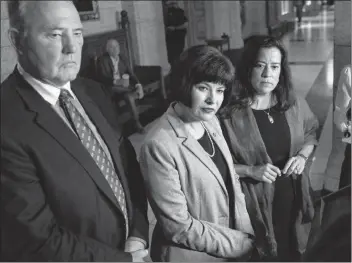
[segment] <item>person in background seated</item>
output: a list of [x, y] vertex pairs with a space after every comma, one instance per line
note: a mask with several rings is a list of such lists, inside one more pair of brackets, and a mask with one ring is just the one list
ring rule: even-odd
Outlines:
[[228, 105], [222, 113], [223, 128], [225, 137], [232, 152], [236, 171], [240, 177], [255, 233], [257, 247], [262, 260], [297, 261], [305, 249], [310, 228], [310, 223], [314, 215], [314, 211], [308, 174], [309, 170], [309, 159], [317, 143], [316, 136], [318, 121], [305, 100], [295, 95], [290, 76], [287, 53], [281, 41], [270, 36], [260, 35], [255, 35], [248, 38], [245, 42], [244, 49], [236, 68], [236, 75], [234, 91]]
[[230, 61], [217, 49], [209, 46], [193, 46], [182, 53], [171, 70], [171, 95], [173, 100], [168, 109], [154, 125], [148, 134], [141, 149], [140, 160], [141, 170], [145, 180], [149, 201], [157, 220], [152, 239], [151, 256], [154, 261], [199, 262], [214, 261], [243, 260], [251, 257], [253, 245], [253, 231], [246, 207], [244, 198], [228, 147], [222, 133], [218, 119], [215, 115], [221, 106], [226, 104], [226, 99], [231, 92], [235, 69]]
[[[71, 1], [8, 1], [8, 9], [10, 23], [9, 38], [17, 54], [18, 62], [13, 72], [1, 85], [1, 173], [0, 209], [1, 261], [31, 261], [48, 262], [92, 261], [105, 262], [130, 261], [143, 262], [147, 253], [148, 237], [147, 200], [141, 183], [142, 177], [131, 143], [117, 134], [112, 127], [114, 118], [106, 118], [102, 109], [113, 111], [111, 103], [99, 83], [86, 79], [76, 78], [80, 68], [83, 41], [82, 26], [78, 12]], [[87, 94], [94, 94], [94, 99]]]
[[341, 169], [339, 188], [342, 188], [346, 186], [351, 184], [351, 65], [347, 65], [342, 69], [339, 80], [335, 101], [334, 122], [338, 130], [345, 134], [343, 140], [346, 144], [345, 155], [343, 163]]
[[[97, 59], [96, 78], [97, 80], [105, 85], [113, 95], [114, 102], [117, 104], [120, 99], [123, 98], [128, 106], [133, 118], [135, 126], [138, 132], [143, 133], [145, 132], [144, 127], [140, 124], [139, 115], [135, 100], [138, 99], [142, 99], [144, 95], [142, 86], [133, 72], [125, 58], [120, 53], [120, 46], [117, 40], [113, 39], [109, 39], [106, 44], [106, 52], [102, 56]], [[125, 87], [123, 78], [129, 78], [129, 85]]]

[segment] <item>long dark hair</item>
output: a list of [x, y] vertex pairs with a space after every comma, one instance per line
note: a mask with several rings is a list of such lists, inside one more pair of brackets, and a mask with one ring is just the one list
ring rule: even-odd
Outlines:
[[257, 61], [259, 53], [262, 48], [270, 48], [275, 47], [281, 52], [281, 70], [279, 80], [277, 87], [272, 91], [277, 101], [275, 108], [275, 110], [281, 111], [285, 111], [293, 105], [295, 101], [291, 77], [291, 73], [289, 67], [286, 49], [281, 41], [271, 36], [261, 35], [254, 35], [245, 40], [244, 48], [236, 67], [236, 73], [233, 91], [228, 105], [222, 114], [228, 115], [234, 109], [242, 109], [248, 107], [253, 103], [256, 93], [256, 91], [251, 83], [251, 77], [253, 68]]

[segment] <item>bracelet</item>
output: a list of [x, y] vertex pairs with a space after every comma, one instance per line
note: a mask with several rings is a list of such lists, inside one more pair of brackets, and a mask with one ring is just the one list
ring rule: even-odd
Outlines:
[[301, 153], [299, 153], [295, 156], [299, 156], [302, 157], [306, 162], [308, 159], [308, 157], [307, 157]]

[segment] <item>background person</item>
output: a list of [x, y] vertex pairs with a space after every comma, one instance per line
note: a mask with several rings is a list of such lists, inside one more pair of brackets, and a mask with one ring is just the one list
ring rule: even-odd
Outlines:
[[[117, 40], [113, 39], [108, 39], [106, 46], [106, 52], [102, 56], [98, 58], [97, 63], [97, 80], [105, 85], [109, 90], [109, 91], [114, 93], [113, 97], [116, 104], [122, 97], [128, 106], [133, 118], [135, 126], [138, 132], [144, 133], [144, 129], [140, 122], [138, 110], [136, 105], [135, 100], [142, 99], [144, 95], [142, 86], [139, 82], [137, 78], [133, 73], [126, 60], [121, 56], [120, 51], [120, 46]], [[122, 83], [123, 74], [127, 74], [129, 76], [130, 84], [128, 87], [124, 87]]]
[[247, 208], [250, 213], [256, 237], [256, 243], [261, 259], [285, 261], [297, 261], [305, 248], [314, 211], [310, 193], [310, 187], [308, 175], [307, 161], [317, 143], [316, 134], [318, 122], [305, 100], [294, 95], [288, 63], [287, 53], [282, 43], [271, 36], [252, 36], [245, 42], [244, 50], [236, 68], [235, 88], [231, 102], [223, 113], [224, 134], [232, 152], [236, 172], [240, 175], [243, 191], [246, 196]]
[[351, 184], [351, 65], [347, 65], [341, 70], [335, 101], [334, 122], [338, 130], [344, 133], [344, 142], [346, 142], [345, 154], [344, 160], [342, 164], [341, 171], [339, 187], [340, 189], [346, 186]]
[[171, 0], [173, 1], [164, 1], [166, 6], [165, 24], [166, 30], [166, 40], [168, 60], [169, 64], [172, 66], [174, 62], [178, 59], [180, 55], [183, 51], [185, 46], [185, 39], [187, 31], [188, 20], [184, 13], [184, 9], [180, 8], [177, 1]]
[[253, 242], [252, 237], [252, 227], [246, 210], [244, 197], [236, 174], [228, 147], [222, 134], [218, 120], [215, 115], [231, 91], [232, 83], [234, 76], [234, 68], [230, 61], [218, 50], [209, 46], [194, 46], [183, 52], [171, 71], [172, 97], [173, 101], [167, 111], [158, 121], [148, 134], [144, 144], [141, 149], [140, 160], [141, 169], [145, 180], [150, 203], [157, 220], [152, 239], [151, 256], [154, 261], [173, 261], [186, 262], [225, 261], [232, 259], [242, 260], [251, 256]]
[[[132, 146], [111, 128], [113, 118], [104, 118], [102, 110], [111, 110], [108, 99], [100, 86], [94, 82], [76, 78], [80, 68], [83, 41], [82, 26], [78, 13], [71, 1], [8, 1], [8, 7], [10, 23], [9, 37], [17, 53], [18, 63], [14, 71], [1, 85], [1, 221], [1, 260], [6, 261], [142, 261], [147, 254], [148, 236], [147, 204], [142, 185], [137, 183], [141, 176]], [[88, 97], [92, 89], [97, 98]], [[103, 106], [95, 102], [105, 102]]]

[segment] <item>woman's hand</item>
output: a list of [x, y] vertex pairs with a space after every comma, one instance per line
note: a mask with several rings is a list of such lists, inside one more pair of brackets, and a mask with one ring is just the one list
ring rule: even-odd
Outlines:
[[282, 172], [283, 172], [283, 174], [287, 175], [287, 176], [292, 174], [293, 173], [297, 174], [301, 174], [305, 168], [306, 160], [305, 158], [299, 155], [292, 157], [287, 161], [287, 162]]
[[252, 168], [251, 175], [250, 175], [253, 179], [264, 182], [271, 183], [275, 181], [277, 176], [281, 176], [281, 172], [279, 168], [269, 163], [267, 163], [267, 164], [259, 166], [253, 166]]

